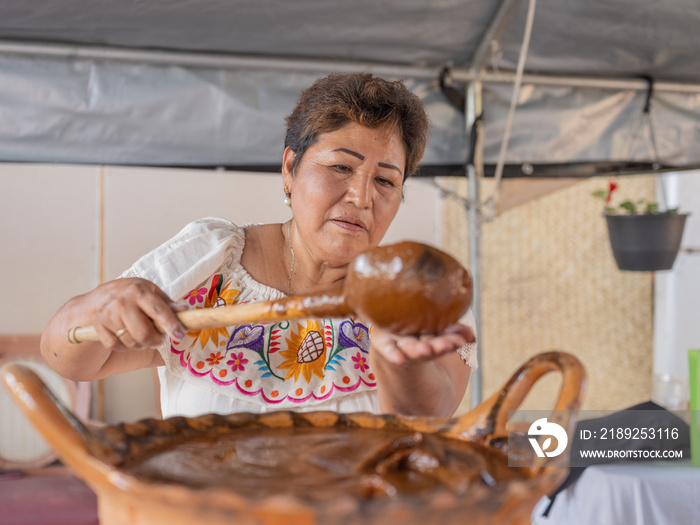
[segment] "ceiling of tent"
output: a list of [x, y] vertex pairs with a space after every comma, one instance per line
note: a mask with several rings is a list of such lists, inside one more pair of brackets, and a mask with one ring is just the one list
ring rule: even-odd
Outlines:
[[[0, 3], [0, 39], [71, 43], [134, 48], [369, 61], [416, 65], [467, 65], [500, 2], [492, 0], [405, 0], [391, 1], [361, 0], [200, 0], [158, 1], [35, 0], [27, 1], [7, 1]], [[700, 82], [700, 4], [695, 0], [539, 0], [537, 7], [533, 38], [528, 56], [527, 70], [542, 73], [622, 76], [647, 75], [661, 79]], [[514, 70], [520, 46], [527, 2], [522, 1], [501, 42], [501, 67]]]
[[[319, 76], [338, 69], [369, 69], [389, 77], [401, 77], [424, 101], [435, 127], [425, 161], [437, 173], [459, 173], [470, 156], [464, 116], [439, 89], [439, 75], [444, 66], [466, 75], [501, 1], [493, 0], [270, 0], [165, 0], [155, 1], [43, 0], [21, 1], [0, 2], [0, 160], [166, 165], [271, 167], [280, 163], [284, 115], [290, 111], [300, 90]], [[562, 174], [587, 174], [619, 170], [622, 162], [642, 169], [654, 162], [670, 168], [700, 165], [700, 30], [700, 2], [693, 0], [538, 0], [523, 81], [506, 158], [511, 174], [518, 174], [524, 165], [553, 166]], [[502, 3], [515, 6], [483, 65], [483, 93], [484, 162], [493, 166], [500, 150], [513, 82], [489, 80], [515, 70], [523, 38], [528, 1]], [[642, 77], [653, 79], [652, 120], [642, 118], [647, 92]], [[618, 79], [629, 83], [613, 86], [581, 83], [581, 79]], [[561, 80], [553, 84], [536, 78], [549, 75]], [[465, 87], [455, 72], [458, 90]], [[208, 59], [197, 64], [192, 55]], [[247, 63], [228, 59], [246, 57]]]

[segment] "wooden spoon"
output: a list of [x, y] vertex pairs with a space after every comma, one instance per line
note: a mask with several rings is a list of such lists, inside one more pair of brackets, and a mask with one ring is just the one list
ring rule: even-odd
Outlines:
[[[393, 245], [377, 247], [357, 256], [350, 264], [342, 289], [307, 295], [293, 296], [274, 301], [257, 302], [178, 312], [178, 317], [188, 331], [261, 322], [268, 322], [313, 317], [337, 317], [355, 315], [367, 322], [400, 335], [440, 334], [447, 326], [458, 321], [471, 305], [473, 296], [472, 278], [468, 271], [449, 255], [435, 248], [419, 243], [407, 241]], [[100, 340], [93, 326], [70, 328], [66, 338], [72, 343]]]

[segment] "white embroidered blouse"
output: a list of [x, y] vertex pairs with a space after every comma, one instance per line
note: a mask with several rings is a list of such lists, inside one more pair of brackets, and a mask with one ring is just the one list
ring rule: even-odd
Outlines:
[[[204, 413], [262, 412], [280, 409], [301, 411], [330, 410], [341, 412], [380, 412], [374, 375], [369, 363], [369, 339], [371, 327], [351, 317], [260, 323], [189, 332], [182, 341], [166, 340], [159, 350], [165, 363], [158, 371], [161, 384], [161, 406], [164, 417], [180, 415], [193, 417]], [[205, 218], [190, 223], [174, 237], [137, 261], [122, 277], [139, 277], [152, 281], [175, 301], [186, 301], [191, 308], [206, 308], [241, 303], [281, 299], [285, 296], [282, 292], [255, 281], [240, 264], [245, 241], [245, 229], [221, 218]], [[476, 342], [458, 350], [467, 365], [476, 369]], [[463, 321], [473, 326], [473, 318], [470, 310]]]

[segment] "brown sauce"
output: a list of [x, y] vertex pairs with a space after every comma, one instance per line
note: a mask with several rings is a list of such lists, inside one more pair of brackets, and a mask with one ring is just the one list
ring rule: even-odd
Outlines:
[[388, 429], [293, 427], [279, 428], [243, 428], [231, 433], [205, 439], [196, 438], [163, 448], [144, 457], [132, 459], [120, 469], [144, 481], [182, 484], [194, 488], [226, 488], [253, 500], [281, 494], [294, 496], [307, 501], [323, 501], [342, 496], [348, 496], [364, 499], [424, 495], [440, 490], [460, 495], [475, 486], [492, 487], [519, 476], [519, 470], [507, 468], [507, 456], [493, 449], [432, 434]]

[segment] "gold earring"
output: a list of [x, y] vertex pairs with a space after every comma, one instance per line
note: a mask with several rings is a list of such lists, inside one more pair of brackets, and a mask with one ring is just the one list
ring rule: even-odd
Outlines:
[[291, 206], [291, 193], [287, 187], [288, 186], [284, 186], [283, 190], [285, 195], [284, 201], [283, 201], [285, 205], [290, 206]]

